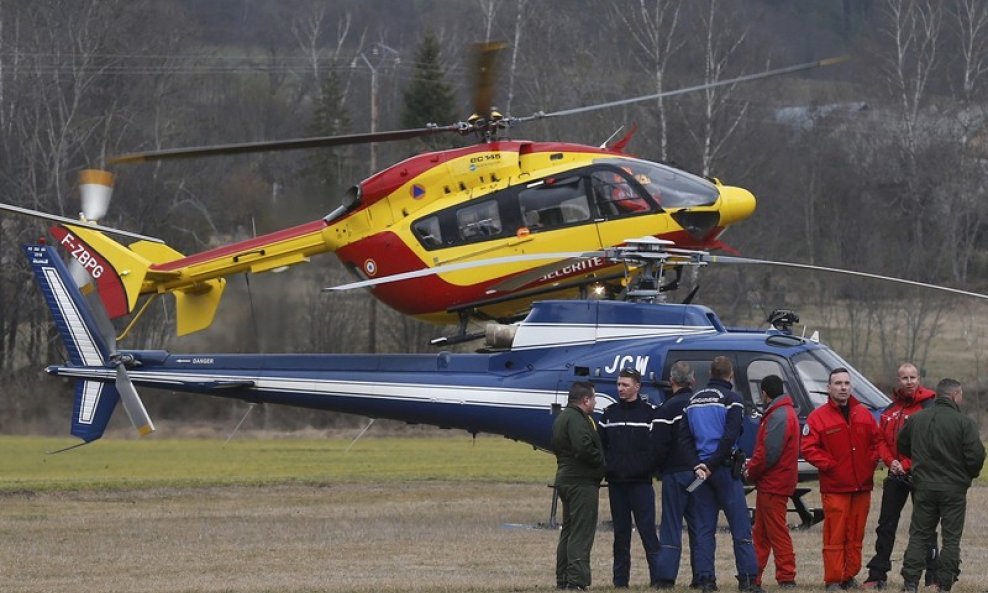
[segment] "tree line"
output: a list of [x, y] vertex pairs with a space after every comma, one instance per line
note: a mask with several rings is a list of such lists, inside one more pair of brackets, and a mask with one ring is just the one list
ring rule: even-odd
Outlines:
[[[658, 92], [841, 54], [852, 56], [846, 64], [789, 77], [727, 87], [584, 115], [536, 122], [512, 133], [517, 137], [599, 144], [622, 126], [638, 126], [630, 152], [750, 189], [759, 200], [754, 218], [729, 230], [723, 240], [746, 255], [861, 270], [978, 291], [985, 283], [986, 79], [988, 75], [988, 5], [979, 0], [850, 0], [798, 3], [775, 0], [622, 0], [591, 4], [570, 0], [264, 1], [256, 0], [0, 0], [0, 195], [5, 202], [67, 216], [79, 213], [74, 177], [81, 168], [102, 166], [110, 155], [139, 150], [369, 131], [449, 123], [469, 116], [472, 73], [468, 46], [477, 41], [504, 40], [494, 104], [507, 114], [525, 115]], [[163, 238], [186, 254], [323, 216], [337, 206], [347, 187], [406, 156], [466, 141], [434, 137], [427, 141], [155, 163], [115, 168], [118, 189], [105, 223]], [[835, 348], [879, 383], [889, 383], [900, 360], [913, 360], [936, 376], [946, 374], [939, 351], [953, 350], [948, 371], [970, 382], [980, 379], [983, 304], [869, 281], [749, 268], [704, 271], [700, 296], [730, 323], [759, 323], [773, 307], [794, 307]], [[424, 351], [429, 338], [449, 331], [410, 320], [358, 294], [326, 295], [318, 290], [346, 277], [331, 255], [286, 274], [231, 279], [216, 324], [205, 333], [176, 339], [168, 307], [154, 305], [127, 346], [212, 351]], [[40, 377], [42, 367], [63, 357], [18, 246], [45, 233], [39, 222], [2, 215], [0, 227], [0, 431], [64, 426], [72, 390]], [[147, 401], [155, 417], [228, 417], [230, 403], [152, 396]], [[271, 423], [332, 422], [328, 419], [276, 417]]]

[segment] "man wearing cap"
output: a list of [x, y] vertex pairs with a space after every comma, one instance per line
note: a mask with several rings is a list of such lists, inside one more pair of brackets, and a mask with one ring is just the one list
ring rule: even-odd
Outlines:
[[639, 371], [630, 368], [620, 371], [617, 381], [618, 401], [606, 408], [601, 418], [599, 428], [604, 451], [610, 508], [614, 532], [613, 555], [613, 585], [624, 589], [629, 586], [631, 559], [632, 516], [642, 542], [649, 568], [650, 586], [657, 584], [657, 560], [659, 549], [655, 520], [655, 494], [652, 482], [655, 466], [651, 440], [651, 428], [655, 413], [654, 407], [639, 394], [641, 385]]
[[563, 523], [557, 548], [556, 567], [556, 588], [586, 590], [591, 584], [590, 556], [597, 523], [600, 480], [604, 477], [604, 459], [600, 437], [592, 415], [596, 403], [594, 384], [584, 381], [576, 381], [570, 388], [567, 406], [561, 411], [553, 423], [552, 446], [557, 458], [556, 488], [563, 506]]

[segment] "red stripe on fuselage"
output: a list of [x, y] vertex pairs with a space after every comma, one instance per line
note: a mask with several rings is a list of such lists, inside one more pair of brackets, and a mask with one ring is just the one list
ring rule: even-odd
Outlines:
[[[396, 310], [409, 315], [424, 315], [444, 312], [453, 307], [494, 297], [504, 296], [511, 293], [487, 294], [487, 289], [518, 274], [500, 276], [492, 276], [487, 280], [471, 285], [460, 286], [448, 283], [437, 275], [433, 275], [375, 286], [370, 290], [376, 298]], [[379, 278], [430, 267], [412, 252], [398, 236], [391, 232], [383, 232], [350, 244], [339, 249], [336, 254], [343, 263], [361, 269], [368, 258], [376, 260], [377, 272], [374, 277]], [[684, 230], [657, 236], [663, 239], [672, 240], [684, 248], [703, 248], [704, 244], [691, 237]], [[553, 275], [549, 280], [553, 283], [587, 274], [593, 269], [575, 267], [571, 272]], [[538, 286], [538, 280], [518, 289], [528, 290]]]

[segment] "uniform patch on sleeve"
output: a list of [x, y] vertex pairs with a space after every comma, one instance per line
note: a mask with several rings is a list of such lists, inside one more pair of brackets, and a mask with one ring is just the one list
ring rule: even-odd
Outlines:
[[808, 424], [808, 423], [803, 425], [802, 434], [804, 436], [808, 436], [810, 433], [810, 428]]

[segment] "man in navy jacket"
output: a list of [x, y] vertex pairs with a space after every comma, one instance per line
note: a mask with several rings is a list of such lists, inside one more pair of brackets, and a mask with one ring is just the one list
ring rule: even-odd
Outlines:
[[655, 522], [655, 496], [652, 480], [655, 467], [650, 433], [654, 416], [654, 407], [645, 399], [640, 397], [640, 374], [635, 369], [624, 369], [619, 373], [617, 388], [619, 400], [605, 409], [599, 425], [605, 460], [606, 474], [614, 533], [613, 555], [613, 582], [615, 587], [629, 587], [631, 559], [630, 548], [633, 515], [644, 549], [649, 567], [650, 585], [657, 582], [657, 561], [659, 546]]
[[684, 421], [684, 410], [693, 393], [692, 388], [695, 382], [693, 370], [686, 361], [678, 361], [671, 366], [669, 379], [672, 389], [672, 395], [657, 411], [652, 431], [657, 463], [662, 473], [661, 521], [659, 539], [658, 581], [653, 585], [657, 588], [668, 589], [673, 587], [677, 578], [680, 564], [682, 541], [682, 525], [685, 517], [690, 540], [691, 565], [694, 565], [693, 556], [696, 523], [694, 506], [687, 488], [694, 479], [692, 455], [686, 455], [679, 446], [679, 431]]
[[711, 362], [710, 379], [706, 387], [694, 393], [685, 411], [686, 420], [680, 431], [681, 445], [685, 453], [692, 456], [695, 475], [705, 481], [693, 492], [698, 522], [696, 542], [694, 571], [704, 592], [717, 590], [714, 564], [716, 524], [719, 511], [723, 510], [728, 522], [732, 537], [739, 588], [742, 592], [764, 593], [757, 583], [758, 571], [744, 489], [739, 475], [733, 475], [731, 465], [732, 458], [742, 426], [743, 404], [741, 398], [733, 389], [733, 365], [727, 357], [719, 356]]

